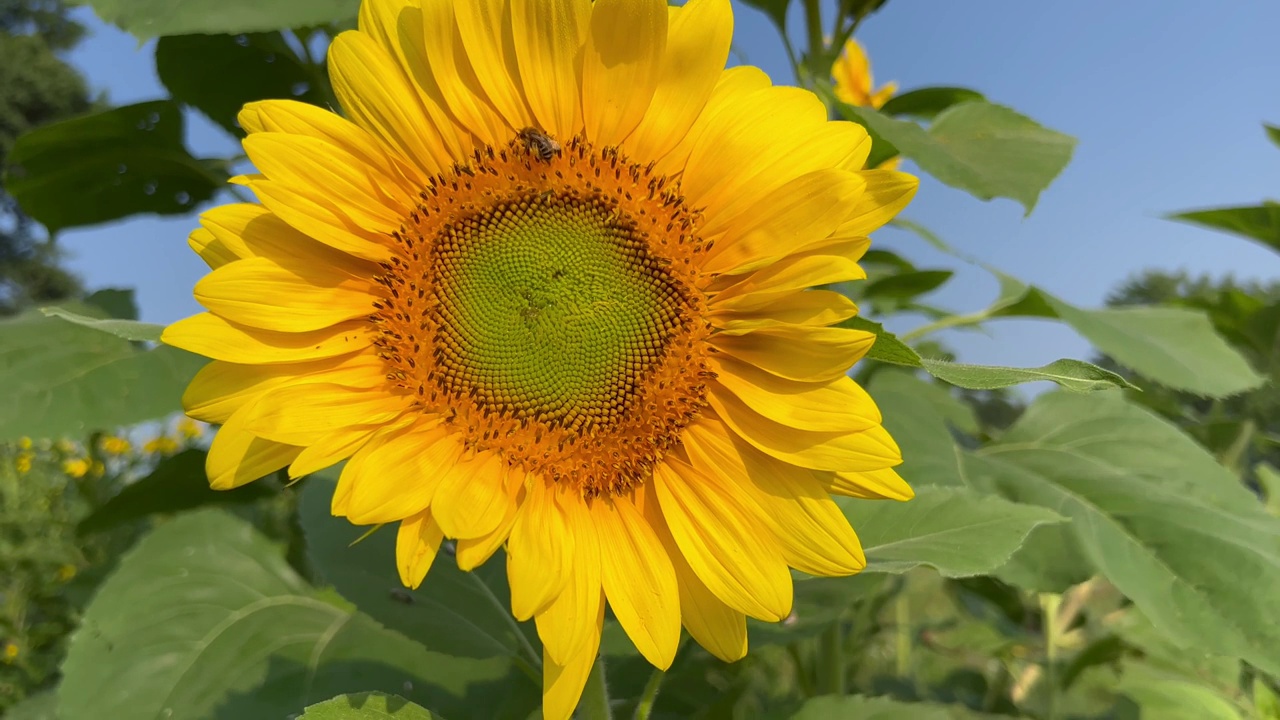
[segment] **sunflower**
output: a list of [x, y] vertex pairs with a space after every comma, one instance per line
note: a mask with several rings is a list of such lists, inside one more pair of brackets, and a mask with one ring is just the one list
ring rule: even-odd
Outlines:
[[829, 121], [825, 107], [809, 91], [775, 86], [754, 67], [724, 68], [733, 27], [729, 0], [692, 0], [678, 9], [656, 0], [365, 0], [357, 29], [337, 36], [327, 57], [334, 90], [347, 117], [293, 101], [253, 102], [240, 113], [246, 153], [260, 173], [236, 178], [259, 199], [206, 212], [190, 243], [213, 269], [194, 289], [206, 312], [168, 327], [164, 342], [213, 358], [184, 395], [189, 416], [220, 425], [206, 467], [214, 488], [234, 488], [283, 467], [296, 478], [346, 460], [332, 502], [332, 512], [357, 524], [399, 523], [396, 562], [405, 585], [421, 584], [444, 538], [454, 538], [458, 565], [470, 571], [505, 546], [513, 615], [534, 620], [544, 647], [544, 714], [552, 719], [572, 713], [597, 653], [606, 603], [644, 657], [663, 669], [673, 661], [682, 625], [709, 651], [730, 662], [747, 652], [746, 616], [779, 622], [792, 609], [791, 567], [816, 575], [855, 574], [865, 563], [857, 537], [829, 494], [907, 499], [912, 493], [891, 468], [901, 460], [873, 402], [846, 373], [874, 342], [873, 334], [837, 326], [857, 313], [845, 296], [813, 286], [859, 279], [868, 233], [887, 222], [913, 195], [917, 180], [901, 173], [862, 169], [871, 143], [859, 125]]
[[896, 93], [898, 85], [895, 81], [875, 89], [870, 63], [863, 48], [856, 40], [851, 38], [846, 43], [841, 56], [837, 58], [832, 67], [832, 75], [835, 81], [835, 94], [839, 100], [851, 105], [879, 109]]

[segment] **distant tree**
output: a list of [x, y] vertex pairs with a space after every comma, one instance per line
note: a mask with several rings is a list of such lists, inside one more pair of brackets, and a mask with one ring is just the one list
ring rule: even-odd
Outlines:
[[1152, 304], [1178, 306], [1204, 310], [1220, 335], [1247, 359], [1254, 369], [1272, 381], [1262, 387], [1228, 398], [1213, 400], [1166, 388], [1120, 367], [1110, 358], [1101, 358], [1099, 364], [1128, 376], [1143, 392], [1132, 393], [1132, 399], [1156, 411], [1188, 432], [1230, 467], [1248, 477], [1256, 463], [1264, 461], [1280, 468], [1280, 365], [1280, 282], [1240, 282], [1233, 278], [1192, 277], [1184, 273], [1148, 271], [1129, 279], [1106, 300], [1109, 307]]
[[[84, 35], [84, 28], [69, 15], [69, 6], [60, 0], [0, 0], [0, 168], [19, 135], [35, 127], [86, 112], [93, 105], [83, 76], [55, 53], [72, 47]], [[59, 300], [82, 293], [80, 280], [60, 266], [61, 254], [55, 244], [30, 218], [23, 214], [11, 196], [0, 185], [0, 315], [11, 315], [30, 305]]]

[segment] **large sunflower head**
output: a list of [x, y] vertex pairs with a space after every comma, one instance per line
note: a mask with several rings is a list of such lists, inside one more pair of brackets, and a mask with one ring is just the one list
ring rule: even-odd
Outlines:
[[777, 622], [791, 611], [791, 567], [816, 575], [854, 574], [865, 564], [859, 542], [829, 494], [906, 499], [911, 493], [891, 468], [901, 460], [873, 402], [846, 373], [874, 342], [872, 334], [837, 326], [857, 312], [845, 296], [815, 286], [859, 279], [868, 233], [888, 221], [914, 194], [914, 177], [863, 167], [871, 143], [859, 125], [832, 121], [810, 92], [775, 85], [753, 67], [724, 68], [733, 26], [728, 0], [694, 0], [673, 9], [661, 0], [365, 0], [357, 30], [340, 34], [328, 54], [331, 79], [345, 116], [288, 100], [251, 103], [239, 116], [256, 173], [236, 179], [259, 199], [206, 212], [190, 242], [213, 270], [194, 290], [208, 311], [167, 328], [164, 341], [213, 358], [184, 397], [190, 416], [221, 425], [208, 455], [211, 484], [230, 489], [286, 466], [297, 477], [345, 460], [332, 510], [358, 524], [399, 523], [396, 561], [406, 585], [420, 585], [444, 537], [455, 539], [458, 565], [470, 570], [505, 546], [514, 615], [535, 620], [544, 645], [546, 717], [571, 714], [596, 654], [606, 602], [645, 657], [664, 669], [673, 659], [682, 625], [709, 651], [731, 662], [746, 653], [746, 615]]

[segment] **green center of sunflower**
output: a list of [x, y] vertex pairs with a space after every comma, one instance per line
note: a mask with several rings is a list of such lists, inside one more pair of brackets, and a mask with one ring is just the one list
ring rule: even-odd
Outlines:
[[679, 289], [648, 250], [634, 224], [601, 202], [545, 193], [512, 200], [448, 225], [436, 240], [434, 298], [439, 302], [438, 369], [448, 389], [473, 393], [478, 401], [521, 417], [572, 428], [610, 421], [623, 411], [639, 376], [661, 356], [667, 340], [680, 324], [682, 302]]

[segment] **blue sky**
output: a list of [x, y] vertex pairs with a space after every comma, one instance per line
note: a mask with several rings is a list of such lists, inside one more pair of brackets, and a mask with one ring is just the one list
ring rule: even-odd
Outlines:
[[[1280, 2], [1207, 3], [1190, 0], [1079, 0], [1070, 4], [1000, 0], [965, 2], [895, 0], [858, 30], [880, 82], [898, 80], [903, 90], [932, 85], [965, 85], [1080, 140], [1072, 164], [1044, 194], [1030, 218], [1012, 201], [983, 202], [924, 177], [919, 195], [903, 215], [929, 227], [960, 250], [1079, 305], [1095, 306], [1130, 273], [1146, 266], [1254, 278], [1280, 278], [1280, 256], [1244, 241], [1160, 219], [1168, 211], [1249, 202], [1280, 195], [1280, 151], [1265, 140], [1261, 122], [1280, 123], [1280, 46], [1273, 39], [1280, 22]], [[71, 255], [71, 266], [93, 287], [136, 287], [143, 320], [166, 323], [200, 311], [189, 293], [205, 268], [186, 247], [185, 238], [195, 218], [143, 219], [64, 233], [60, 240]], [[151, 58], [152, 48], [78, 10], [92, 34], [69, 58], [116, 105], [163, 97]], [[954, 333], [945, 338], [969, 362], [1026, 366], [1044, 364], [1060, 357], [1089, 357], [1089, 346], [1066, 327], [1038, 321], [1006, 320], [992, 325], [990, 334]], [[898, 251], [922, 266], [956, 269], [956, 277], [928, 300], [965, 312], [983, 307], [995, 296], [995, 282], [983, 271], [940, 254], [909, 233], [888, 229], [876, 235], [873, 245]], [[736, 60], [763, 67], [778, 83], [789, 81], [789, 71], [780, 43], [765, 16], [737, 3]], [[230, 155], [237, 150], [232, 139], [194, 113], [189, 120], [189, 145], [198, 156]]]

